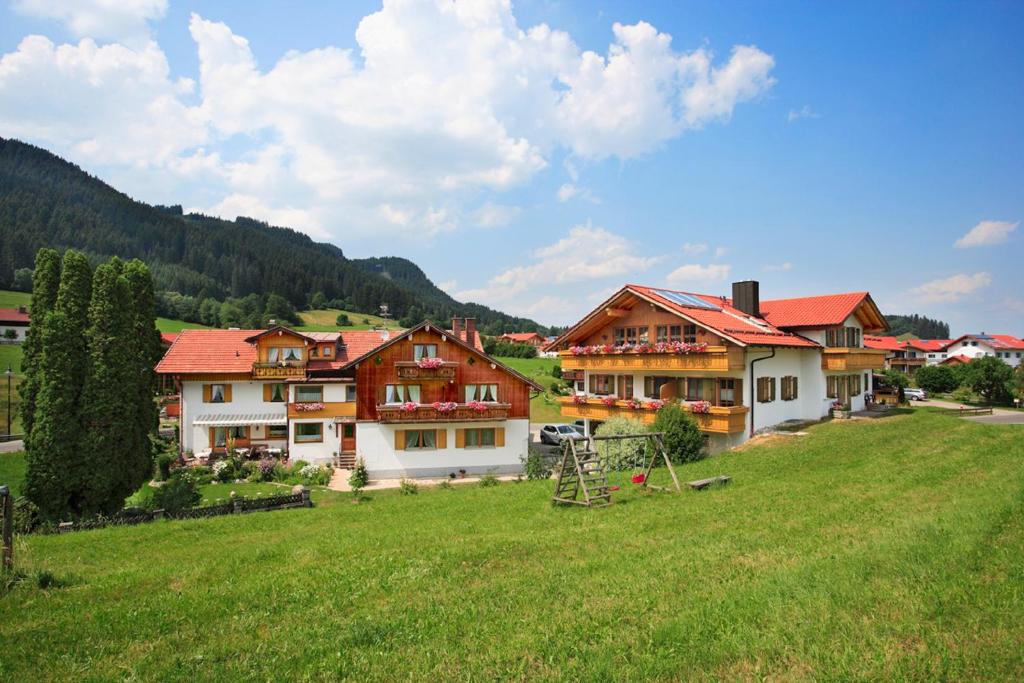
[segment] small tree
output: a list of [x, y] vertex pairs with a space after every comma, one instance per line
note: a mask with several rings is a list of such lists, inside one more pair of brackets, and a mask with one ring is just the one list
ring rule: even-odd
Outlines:
[[986, 356], [973, 359], [967, 364], [966, 377], [966, 384], [975, 391], [980, 394], [987, 403], [996, 403], [1008, 401], [1011, 394], [1011, 384], [1013, 377], [1013, 370], [1006, 363], [999, 359], [991, 356]]
[[885, 383], [897, 390], [897, 403], [902, 404], [906, 403], [905, 390], [909, 384], [909, 380], [905, 374], [895, 370], [889, 369], [882, 373], [885, 379]]
[[[598, 452], [606, 468], [618, 471], [640, 468], [645, 464], [645, 459], [647, 439], [637, 438], [625, 439], [597, 440], [597, 446]], [[595, 436], [640, 436], [648, 433], [648, 429], [642, 422], [622, 416], [618, 416], [603, 422], [596, 430]]]
[[668, 455], [672, 462], [677, 464], [699, 460], [706, 456], [706, 441], [695, 419], [676, 403], [666, 403], [658, 412], [651, 430], [657, 432], [664, 432], [664, 442]]
[[348, 482], [353, 494], [354, 499], [358, 501], [361, 495], [361, 491], [369, 482], [368, 472], [363, 458], [359, 457], [356, 462], [355, 466], [350, 475]]
[[919, 387], [930, 393], [943, 393], [952, 391], [959, 386], [959, 382], [955, 372], [951, 367], [942, 365], [922, 366], [918, 371], [915, 378]]
[[340, 313], [336, 319], [336, 324], [340, 327], [344, 327], [351, 326], [352, 324], [348, 314], [344, 313]]
[[13, 340], [17, 339], [17, 332], [14, 328], [9, 328], [4, 331], [4, 338], [8, 340]]

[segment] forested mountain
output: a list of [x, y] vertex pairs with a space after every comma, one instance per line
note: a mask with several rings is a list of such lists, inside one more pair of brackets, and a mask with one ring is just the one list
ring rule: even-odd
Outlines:
[[494, 334], [510, 330], [547, 332], [545, 328], [531, 320], [510, 316], [481, 305], [460, 303], [435, 286], [414, 263], [397, 257], [349, 260], [337, 246], [315, 242], [303, 233], [245, 218], [229, 221], [197, 214], [183, 214], [181, 206], [153, 206], [136, 201], [46, 150], [15, 140], [0, 139], [0, 289], [13, 286], [17, 269], [31, 268], [39, 247], [76, 248], [99, 260], [111, 256], [143, 259], [150, 267], [164, 307], [171, 306], [199, 321], [201, 307], [211, 312], [226, 299], [255, 301], [253, 294], [263, 298], [257, 309], [267, 307], [267, 295], [276, 294], [298, 309], [309, 305], [314, 296], [351, 310], [372, 313], [386, 302], [395, 318], [426, 317], [441, 322], [455, 315], [477, 317], [479, 329]]
[[916, 314], [909, 315], [885, 315], [886, 320], [890, 328], [889, 335], [898, 336], [905, 334], [912, 334], [921, 339], [949, 339], [949, 327], [948, 323]]

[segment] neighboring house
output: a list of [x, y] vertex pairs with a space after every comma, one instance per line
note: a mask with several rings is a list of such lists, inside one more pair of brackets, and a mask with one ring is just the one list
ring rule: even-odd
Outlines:
[[535, 332], [527, 333], [507, 333], [500, 336], [499, 340], [516, 344], [521, 344], [528, 345], [540, 348], [546, 344], [545, 338]]
[[932, 365], [942, 362], [947, 356], [944, 348], [951, 340], [929, 340], [913, 339], [901, 340], [891, 336], [877, 336], [865, 335], [864, 340], [865, 347], [873, 349], [884, 350], [886, 353], [885, 368], [900, 371], [912, 377], [916, 373], [917, 369], [926, 365]]
[[298, 332], [278, 325], [266, 330], [188, 330], [181, 332], [156, 369], [162, 374], [175, 376], [181, 392], [181, 449], [194, 452], [225, 450], [230, 437], [237, 447], [265, 446], [287, 450], [290, 459], [318, 463], [335, 461], [350, 467], [360, 455], [374, 478], [440, 476], [461, 470], [476, 474], [520, 472], [529, 441], [529, 398], [540, 386], [484, 353], [472, 318], [464, 325], [457, 319], [449, 331], [427, 322], [407, 331]]
[[26, 306], [20, 306], [16, 308], [10, 308], [0, 309], [0, 342], [17, 343], [24, 342], [29, 325], [30, 319], [30, 315]]
[[991, 335], [984, 333], [978, 334], [968, 334], [951, 341], [945, 349], [949, 357], [960, 355], [972, 359], [985, 356], [992, 356], [1000, 359], [1013, 367], [1019, 366], [1024, 358], [1024, 340], [1010, 335], [998, 334]]
[[584, 420], [589, 431], [591, 421], [622, 415], [652, 423], [659, 401], [677, 399], [694, 414], [715, 451], [740, 444], [756, 432], [788, 420], [816, 420], [827, 414], [835, 400], [863, 410], [872, 372], [883, 368], [885, 352], [863, 348], [863, 334], [886, 330], [886, 322], [867, 292], [760, 302], [758, 282], [748, 281], [733, 284], [733, 299], [636, 285], [626, 285], [547, 347], [559, 353], [563, 370], [584, 372], [582, 391], [560, 400], [564, 417]]
[[941, 365], [954, 366], [962, 365], [970, 362], [973, 359], [965, 355], [955, 355], [947, 358], [940, 363]]

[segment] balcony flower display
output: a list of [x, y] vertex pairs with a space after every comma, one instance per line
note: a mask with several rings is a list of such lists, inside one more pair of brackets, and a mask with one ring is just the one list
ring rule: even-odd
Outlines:
[[690, 404], [691, 412], [695, 414], [706, 414], [710, 413], [711, 404], [707, 401], [700, 400], [702, 401], [697, 401]]
[[607, 396], [601, 399], [602, 404], [608, 407], [615, 407], [617, 399], [613, 396]]
[[647, 403], [647, 407], [651, 410], [656, 411], [660, 410], [664, 405], [664, 401], [656, 399]]
[[587, 346], [572, 346], [569, 351], [575, 356], [600, 355], [612, 355], [632, 353], [687, 354], [705, 352], [708, 344], [702, 342], [698, 343], [692, 343], [676, 341], [651, 343], [647, 342], [617, 345], [607, 344]]
[[575, 405], [585, 405], [587, 402], [587, 396], [578, 393], [573, 395], [572, 400]]
[[633, 398], [629, 399], [628, 404], [629, 408], [633, 410], [642, 410], [644, 407], [644, 403], [638, 398]]
[[458, 408], [458, 404], [454, 402], [436, 402], [431, 405], [438, 413], [445, 414], [454, 412]]
[[421, 369], [436, 369], [443, 366], [444, 362], [441, 358], [431, 357], [421, 357], [415, 364]]
[[314, 412], [324, 410], [324, 404], [321, 402], [300, 402], [294, 404], [295, 410], [299, 412]]
[[403, 412], [410, 413], [415, 412], [418, 406], [418, 404], [414, 402], [407, 402], [400, 405], [399, 410]]
[[467, 403], [467, 407], [475, 412], [482, 413], [488, 411], [488, 406], [486, 403], [478, 401], [471, 401]]

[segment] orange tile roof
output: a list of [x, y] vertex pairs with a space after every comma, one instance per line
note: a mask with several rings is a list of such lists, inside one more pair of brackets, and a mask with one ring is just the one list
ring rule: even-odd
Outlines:
[[[627, 285], [626, 288], [635, 292], [720, 334], [745, 344], [759, 346], [764, 345], [815, 348], [819, 346], [816, 342], [801, 336], [782, 331], [763, 319], [752, 317], [731, 306], [727, 299], [715, 296], [661, 289], [638, 285]], [[665, 297], [659, 291], [692, 296], [716, 308], [706, 308], [682, 305]]]
[[969, 363], [972, 359], [966, 355], [960, 354], [945, 359], [940, 362], [940, 364], [945, 364], [954, 362], [965, 363]]
[[863, 335], [863, 341], [865, 348], [893, 351], [904, 350], [904, 343], [891, 336], [883, 336]]
[[256, 347], [245, 340], [262, 330], [200, 329], [198, 330], [182, 330], [156, 367], [157, 373], [170, 374], [216, 373], [249, 373], [256, 358]]
[[22, 311], [17, 308], [2, 308], [0, 311], [0, 323], [17, 324], [28, 324], [30, 320], [30, 313]]
[[760, 301], [760, 313], [771, 323], [779, 327], [826, 327], [842, 325], [869, 296], [867, 292], [853, 292], [850, 293]]
[[178, 336], [179, 333], [167, 332], [160, 333], [162, 343], [169, 346], [174, 343]]
[[527, 333], [505, 333], [500, 337], [509, 339], [513, 341], [522, 342], [528, 341], [536, 338], [543, 340], [542, 336], [535, 332], [529, 332]]

